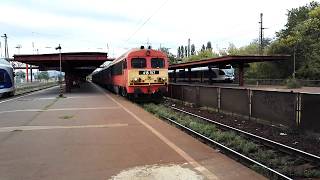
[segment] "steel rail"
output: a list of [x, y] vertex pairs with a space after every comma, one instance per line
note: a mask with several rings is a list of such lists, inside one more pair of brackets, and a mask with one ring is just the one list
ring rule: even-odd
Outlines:
[[284, 179], [291, 180], [293, 179], [269, 167], [242, 154], [230, 148], [229, 148], [222, 144], [207, 137], [185, 126], [169, 118], [161, 116], [163, 118], [178, 126], [183, 129], [188, 131], [197, 136], [201, 138], [201, 139], [214, 144], [225, 150], [226, 150], [232, 153], [237, 156], [242, 158], [254, 164], [258, 165], [263, 168], [271, 172]]
[[174, 107], [169, 106], [171, 107], [169, 108], [175, 109], [173, 110], [179, 111], [184, 113], [201, 119], [214, 124], [225, 128], [230, 129], [239, 133], [241, 133], [251, 137], [257, 139], [261, 141], [267, 142], [268, 144], [275, 145], [284, 149], [295, 153], [309, 160], [311, 160], [315, 162], [320, 162], [320, 157], [316, 155], [300, 150], [286, 145], [280, 143], [263, 137], [247, 132], [230, 126], [224, 124], [207, 118], [196, 114], [191, 113], [187, 111]]

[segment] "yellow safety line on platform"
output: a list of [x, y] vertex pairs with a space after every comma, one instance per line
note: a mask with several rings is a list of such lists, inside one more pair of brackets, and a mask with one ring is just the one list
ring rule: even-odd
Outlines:
[[6, 113], [10, 113], [25, 112], [42, 112], [59, 111], [70, 111], [87, 110], [107, 110], [111, 109], [111, 110], [115, 109], [119, 109], [122, 107], [118, 107], [117, 106], [113, 107], [95, 107], [89, 108], [91, 107], [87, 108], [68, 108], [52, 109], [26, 109], [18, 110], [4, 111], [0, 111], [0, 114]]
[[73, 129], [90, 128], [104, 128], [121, 127], [128, 126], [128, 124], [121, 124], [117, 123], [115, 124], [110, 124], [94, 125], [90, 125], [72, 126], [26, 126], [8, 127], [4, 127], [0, 128], [0, 132], [5, 132], [22, 131], [26, 131], [39, 130], [43, 130], [60, 129]]
[[188, 154], [159, 132], [141, 119], [128, 109], [109, 95], [103, 91], [99, 88], [97, 88], [101, 91], [109, 98], [121, 107], [128, 113], [144, 126], [148, 129], [161, 140], [175, 151], [181, 156], [190, 164], [197, 170], [209, 179], [219, 179], [218, 177], [211, 172], [206, 168], [200, 164]]

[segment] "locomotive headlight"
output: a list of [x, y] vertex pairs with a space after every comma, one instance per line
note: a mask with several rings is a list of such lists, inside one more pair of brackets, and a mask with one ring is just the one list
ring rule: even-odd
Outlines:
[[164, 82], [168, 79], [165, 77], [159, 77], [158, 80], [158, 82]]
[[134, 77], [134, 81], [137, 82], [138, 80], [137, 76], [135, 79]]

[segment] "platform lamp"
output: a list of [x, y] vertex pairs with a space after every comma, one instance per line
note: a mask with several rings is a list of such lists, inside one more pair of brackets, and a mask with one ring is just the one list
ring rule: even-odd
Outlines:
[[59, 97], [63, 97], [63, 93], [62, 80], [62, 63], [61, 50], [61, 46], [59, 43], [59, 46], [54, 49], [59, 50], [59, 62], [60, 62], [59, 67], [60, 75], [59, 73], [59, 78], [60, 92]]

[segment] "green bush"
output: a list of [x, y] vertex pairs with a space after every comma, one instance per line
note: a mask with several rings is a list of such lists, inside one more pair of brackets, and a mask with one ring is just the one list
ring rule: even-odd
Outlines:
[[286, 80], [286, 84], [287, 88], [291, 89], [300, 88], [301, 88], [301, 84], [297, 79], [293, 78], [290, 78]]

